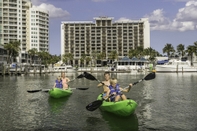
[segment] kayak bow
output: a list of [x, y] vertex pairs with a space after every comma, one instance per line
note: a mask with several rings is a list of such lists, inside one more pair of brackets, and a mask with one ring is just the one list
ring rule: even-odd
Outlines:
[[[134, 113], [137, 106], [137, 104], [134, 100], [128, 99], [127, 100], [115, 102], [111, 102], [103, 101], [102, 105], [99, 107], [102, 111], [106, 111], [120, 116], [128, 116]], [[100, 94], [97, 98], [97, 100], [102, 100], [102, 94]]]
[[59, 98], [69, 96], [74, 92], [70, 89], [65, 90], [57, 88], [54, 88], [49, 90], [49, 95], [54, 98]]

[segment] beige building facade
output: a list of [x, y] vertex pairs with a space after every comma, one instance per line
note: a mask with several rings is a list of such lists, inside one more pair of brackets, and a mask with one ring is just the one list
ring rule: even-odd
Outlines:
[[17, 58], [17, 62], [20, 63], [29, 63], [28, 50], [35, 48], [39, 51], [49, 51], [49, 40], [48, 36], [49, 32], [49, 12], [45, 10], [42, 10], [32, 6], [31, 0], [0, 0], [0, 44], [7, 44], [12, 41], [20, 41], [21, 45], [21, 49], [19, 57]]
[[73, 63], [74, 65], [78, 64], [79, 66], [81, 57], [85, 54], [88, 56], [93, 57], [95, 52], [98, 53], [103, 53], [105, 57], [104, 59], [108, 61], [111, 51], [116, 51], [119, 57], [119, 58], [123, 58], [124, 56], [128, 56], [128, 54], [129, 50], [134, 49], [139, 46], [146, 48], [150, 47], [150, 27], [149, 22], [147, 18], [143, 18], [139, 20], [118, 21], [114, 21], [114, 17], [97, 17], [93, 19], [96, 21], [66, 21], [62, 22], [61, 27], [61, 55], [63, 55], [69, 53], [73, 54], [74, 58]]

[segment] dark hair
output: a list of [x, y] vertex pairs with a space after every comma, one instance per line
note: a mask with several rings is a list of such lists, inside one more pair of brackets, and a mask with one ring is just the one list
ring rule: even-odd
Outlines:
[[105, 72], [104, 75], [108, 74], [109, 76], [110, 74], [110, 72]]

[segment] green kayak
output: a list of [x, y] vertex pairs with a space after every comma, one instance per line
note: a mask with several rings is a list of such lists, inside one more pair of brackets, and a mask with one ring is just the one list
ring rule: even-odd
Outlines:
[[[101, 104], [100, 108], [102, 111], [106, 111], [120, 116], [128, 116], [134, 113], [137, 106], [137, 104], [134, 100], [128, 99], [127, 100], [115, 102], [111, 102], [103, 101], [102, 106]], [[97, 99], [98, 100], [102, 100], [102, 94], [100, 94]]]
[[54, 89], [49, 90], [49, 95], [54, 98], [59, 98], [68, 96], [72, 94], [72, 90], [70, 89], [65, 90], [57, 88], [52, 88]]

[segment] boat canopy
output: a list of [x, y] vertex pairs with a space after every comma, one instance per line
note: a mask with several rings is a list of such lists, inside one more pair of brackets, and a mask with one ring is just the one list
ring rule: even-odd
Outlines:
[[131, 59], [127, 56], [126, 56], [121, 59], [117, 61], [120, 62], [148, 62], [148, 60], [142, 57], [143, 58], [137, 59], [139, 58], [134, 57]]
[[160, 65], [170, 62], [167, 60], [161, 60], [156, 62], [158, 63], [156, 64], [160, 64]]

